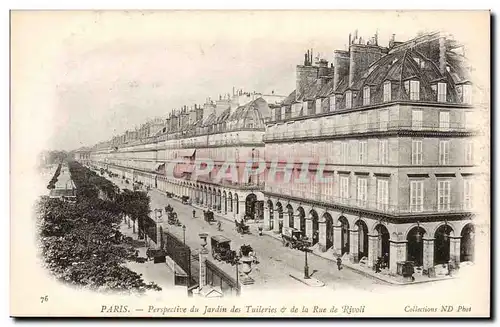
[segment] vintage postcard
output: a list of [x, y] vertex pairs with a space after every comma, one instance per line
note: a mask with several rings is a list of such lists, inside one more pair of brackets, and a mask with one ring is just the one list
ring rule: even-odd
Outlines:
[[11, 123], [10, 312], [12, 316], [151, 317], [490, 317], [490, 13], [486, 11], [11, 11]]

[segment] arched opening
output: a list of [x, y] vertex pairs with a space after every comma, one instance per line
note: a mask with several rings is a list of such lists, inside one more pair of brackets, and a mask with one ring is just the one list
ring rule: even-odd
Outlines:
[[238, 216], [239, 212], [239, 197], [237, 193], [235, 193], [234, 198], [235, 208], [235, 212]]
[[318, 243], [319, 239], [319, 221], [317, 212], [315, 210], [311, 210], [309, 214], [312, 221], [312, 245]]
[[452, 227], [446, 224], [438, 227], [435, 232], [434, 237], [434, 265], [448, 263], [450, 259], [450, 236], [453, 232]]
[[294, 225], [293, 208], [292, 207], [289, 203], [286, 207], [287, 211], [288, 219], [288, 227], [294, 228]]
[[217, 211], [219, 211], [220, 212], [222, 208], [221, 203], [221, 201], [222, 195], [220, 190], [217, 191], [216, 202], [216, 207]]
[[207, 195], [207, 205], [209, 209], [212, 209], [212, 189], [210, 188], [208, 188]]
[[223, 204], [224, 214], [227, 214], [227, 195], [225, 190], [223, 193]]
[[233, 201], [232, 194], [233, 193], [229, 192], [228, 197], [229, 208], [229, 212], [233, 212]]
[[359, 219], [356, 223], [357, 228], [358, 232], [358, 254], [359, 258], [367, 257], [368, 255], [368, 228], [365, 222]]
[[268, 200], [267, 205], [268, 205], [269, 215], [269, 229], [272, 230], [273, 230], [274, 226], [274, 208], [273, 204], [271, 200]]
[[350, 240], [349, 227], [349, 223], [345, 216], [340, 216], [339, 220], [341, 227], [341, 252], [342, 256], [345, 253], [349, 253], [350, 249]]
[[283, 223], [283, 208], [281, 203], [279, 202], [277, 202], [276, 207], [276, 209], [278, 213], [279, 231], [279, 233], [282, 233]]
[[302, 207], [298, 207], [297, 209], [299, 217], [300, 224], [301, 225], [297, 227], [299, 227], [301, 231], [303, 236], [305, 236], [306, 230], [306, 225], [305, 212], [303, 208]]
[[468, 261], [473, 262], [474, 260], [474, 244], [475, 230], [474, 225], [470, 223], [465, 225], [461, 232], [460, 255], [460, 262]]
[[254, 193], [250, 193], [252, 194], [247, 195], [245, 203], [245, 219], [248, 220], [254, 220], [255, 218], [255, 214], [257, 197]]
[[328, 249], [333, 246], [333, 219], [329, 213], [325, 213], [323, 217], [325, 221], [326, 227], [326, 248]]
[[389, 267], [390, 261], [390, 236], [389, 232], [386, 227], [385, 225], [380, 224], [378, 225], [377, 225], [375, 229], [377, 233], [378, 237], [377, 238], [377, 258], [382, 258], [387, 267]]
[[423, 266], [423, 239], [426, 232], [422, 227], [414, 227], [408, 232], [407, 239], [407, 260], [415, 262], [415, 266]]

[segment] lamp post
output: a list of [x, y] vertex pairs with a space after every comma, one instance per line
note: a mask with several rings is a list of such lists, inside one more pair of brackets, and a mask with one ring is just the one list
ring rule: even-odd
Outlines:
[[304, 273], [304, 279], [310, 279], [309, 272], [308, 262], [307, 257], [308, 249], [306, 246], [304, 249], [305, 256]]
[[186, 226], [184, 225], [182, 226], [183, 232], [183, 239], [184, 245], [186, 243], [185, 240], [185, 236]]

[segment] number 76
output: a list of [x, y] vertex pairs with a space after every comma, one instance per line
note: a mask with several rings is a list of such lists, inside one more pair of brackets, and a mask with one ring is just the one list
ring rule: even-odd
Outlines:
[[48, 300], [48, 295], [44, 295], [46, 296], [41, 296], [40, 299], [41, 303], [48, 302], [49, 298]]

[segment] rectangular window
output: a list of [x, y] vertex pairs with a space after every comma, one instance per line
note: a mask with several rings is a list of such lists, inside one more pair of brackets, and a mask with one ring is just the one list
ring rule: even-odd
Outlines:
[[346, 109], [350, 109], [352, 106], [352, 93], [351, 91], [347, 91], [345, 95], [346, 99]]
[[473, 142], [467, 142], [465, 148], [465, 164], [468, 165], [472, 165], [474, 164], [473, 145], [474, 145]]
[[437, 101], [440, 102], [446, 102], [447, 98], [447, 87], [446, 83], [438, 83], [438, 92]]
[[388, 208], [389, 200], [388, 202], [389, 195], [388, 184], [389, 181], [385, 179], [381, 179], [377, 180], [377, 209], [380, 210], [386, 211]]
[[370, 88], [369, 86], [365, 86], [363, 89], [363, 105], [369, 105], [370, 103]]
[[391, 83], [390, 81], [386, 81], [383, 86], [383, 102], [388, 102], [392, 100], [391, 97]]
[[389, 110], [383, 110], [379, 111], [379, 126], [380, 130], [386, 130], [388, 129], [389, 115]]
[[336, 98], [335, 96], [331, 96], [330, 98], [330, 102], [329, 105], [330, 111], [335, 111], [336, 107]]
[[438, 211], [446, 211], [450, 210], [450, 181], [438, 181]]
[[384, 165], [388, 164], [388, 140], [379, 140], [379, 164]]
[[422, 165], [422, 141], [420, 140], [412, 140], [412, 165]]
[[464, 209], [467, 210], [473, 209], [473, 184], [471, 179], [464, 179]]
[[472, 104], [472, 89], [471, 85], [463, 85], [463, 90], [462, 95], [463, 103], [468, 104]]
[[439, 124], [440, 130], [448, 130], [450, 126], [450, 113], [447, 111], [443, 111], [439, 113]]
[[422, 212], [423, 210], [423, 181], [411, 181], [410, 184], [410, 211], [413, 212]]
[[357, 201], [359, 206], [366, 206], [367, 202], [367, 179], [365, 178], [358, 178], [357, 181]]
[[341, 145], [341, 160], [342, 164], [347, 164], [348, 160], [348, 143], [346, 142], [342, 142]]
[[418, 101], [419, 100], [419, 96], [420, 86], [419, 81], [410, 81], [410, 100]]
[[340, 197], [341, 201], [345, 203], [349, 198], [349, 177], [347, 176], [341, 176], [340, 179]]
[[422, 128], [423, 120], [423, 111], [421, 110], [412, 110], [412, 128], [415, 129], [420, 129]]
[[445, 165], [449, 164], [449, 141], [445, 140], [440, 140], [439, 143], [439, 164], [441, 165]]
[[367, 160], [367, 141], [359, 141], [358, 146], [358, 159], [359, 164], [366, 164]]
[[308, 103], [307, 101], [303, 101], [302, 106], [302, 115], [307, 115], [308, 111]]
[[320, 113], [322, 112], [321, 107], [321, 99], [319, 98], [317, 99], [316, 100], [315, 104], [316, 108], [314, 109], [316, 109], [316, 113]]

